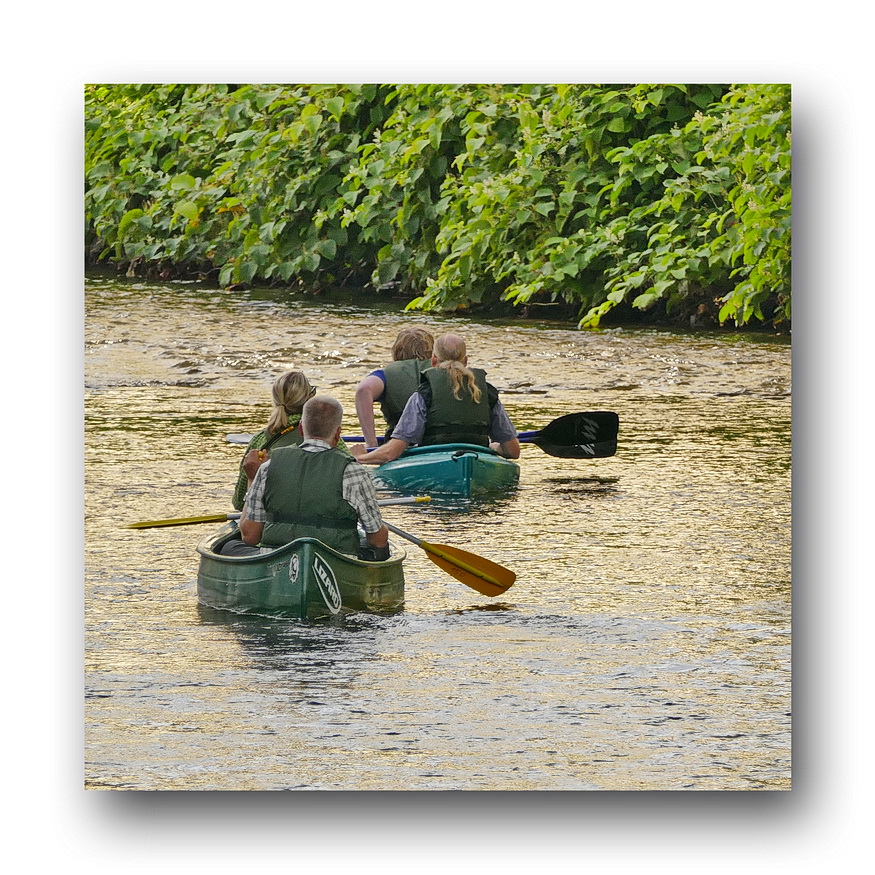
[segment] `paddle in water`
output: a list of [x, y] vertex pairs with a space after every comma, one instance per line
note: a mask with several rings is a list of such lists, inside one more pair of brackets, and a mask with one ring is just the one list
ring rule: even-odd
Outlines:
[[[240, 519], [240, 513], [227, 513], [193, 517], [156, 520], [131, 523], [125, 527], [136, 529], [191, 525], [205, 523], [222, 522]], [[397, 498], [379, 499], [377, 504], [384, 506], [413, 504], [427, 502], [431, 500], [430, 496], [402, 496]]]
[[389, 530], [422, 548], [427, 554], [432, 562], [464, 584], [487, 596], [497, 596], [503, 594], [515, 581], [516, 575], [513, 571], [482, 557], [464, 550], [446, 545], [429, 543], [403, 531], [383, 519], [384, 523]]

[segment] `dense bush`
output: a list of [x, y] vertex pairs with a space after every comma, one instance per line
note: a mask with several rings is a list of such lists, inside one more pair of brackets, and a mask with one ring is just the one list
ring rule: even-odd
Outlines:
[[96, 85], [86, 87], [86, 245], [93, 258], [109, 260], [133, 273], [214, 275], [220, 283], [392, 285], [408, 297], [408, 307], [443, 310], [503, 300], [518, 305], [560, 303], [578, 308], [581, 325], [595, 327], [612, 309], [645, 311], [660, 319], [787, 324], [790, 316], [790, 86], [774, 85], [638, 85]]

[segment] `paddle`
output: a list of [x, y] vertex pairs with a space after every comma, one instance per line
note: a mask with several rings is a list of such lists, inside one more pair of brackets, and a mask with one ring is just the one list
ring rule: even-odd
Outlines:
[[424, 549], [432, 562], [466, 585], [487, 596], [501, 595], [514, 583], [516, 576], [514, 572], [481, 556], [450, 546], [426, 542], [397, 528], [383, 519], [384, 524], [389, 530]]
[[[516, 436], [521, 443], [532, 443], [549, 455], [565, 458], [595, 458], [612, 456], [616, 453], [619, 419], [617, 413], [606, 411], [595, 411], [567, 414], [552, 421], [541, 430], [521, 432]], [[345, 437], [344, 440], [351, 442], [363, 442], [363, 437]], [[381, 444], [384, 440], [379, 438]]]
[[[146, 521], [133, 523], [126, 526], [128, 528], [138, 529], [188, 525], [236, 520], [240, 519], [240, 513], [231, 513], [227, 514], [217, 514], [204, 516]], [[430, 496], [403, 496], [401, 497], [378, 500], [378, 505], [383, 506], [420, 503], [431, 501]]]
[[550, 455], [566, 458], [593, 458], [608, 457], [616, 454], [619, 418], [616, 413], [608, 411], [596, 411], [581, 413], [571, 413], [555, 419], [541, 430], [521, 433], [517, 436], [521, 443], [532, 443]]
[[[532, 443], [549, 455], [564, 458], [602, 458], [616, 454], [619, 419], [616, 413], [608, 411], [594, 411], [567, 414], [556, 419], [540, 430], [521, 432], [517, 436], [520, 443]], [[226, 438], [230, 443], [247, 444], [252, 435], [238, 434], [229, 434]], [[343, 436], [345, 442], [364, 442], [363, 436]], [[385, 438], [379, 437], [377, 443], [383, 443]]]

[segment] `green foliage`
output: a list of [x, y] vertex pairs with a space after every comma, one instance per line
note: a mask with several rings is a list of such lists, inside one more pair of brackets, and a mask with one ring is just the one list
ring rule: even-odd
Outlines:
[[142, 85], [86, 87], [86, 242], [99, 256], [135, 269], [213, 272], [222, 285], [240, 282], [393, 284], [408, 295], [410, 308], [446, 310], [502, 300], [518, 305], [560, 302], [579, 308], [582, 326], [594, 327], [618, 305], [678, 319], [711, 312], [721, 322], [790, 321], [790, 103], [788, 86], [646, 85]]

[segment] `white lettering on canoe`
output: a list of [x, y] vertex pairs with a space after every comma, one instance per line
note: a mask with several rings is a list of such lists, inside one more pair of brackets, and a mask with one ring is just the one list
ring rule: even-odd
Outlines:
[[314, 555], [312, 567], [317, 583], [326, 605], [332, 614], [337, 614], [341, 607], [341, 595], [333, 571], [321, 557]]

